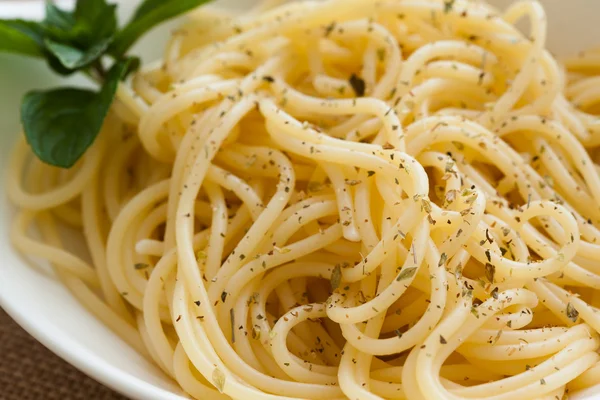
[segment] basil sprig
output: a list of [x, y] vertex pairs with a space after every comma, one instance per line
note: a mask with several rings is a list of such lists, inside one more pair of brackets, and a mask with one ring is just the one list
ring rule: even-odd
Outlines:
[[57, 73], [64, 75], [82, 72], [98, 81], [98, 90], [70, 87], [57, 88], [45, 91], [32, 91], [24, 96], [21, 106], [21, 120], [27, 141], [38, 158], [46, 163], [67, 169], [73, 166], [93, 143], [97, 136], [114, 98], [119, 82], [139, 66], [139, 58], [127, 55], [127, 51], [145, 33], [159, 24], [212, 0], [144, 0], [124, 27], [119, 28], [116, 11], [117, 6], [104, 0], [78, 0], [73, 11], [63, 10], [47, 1], [45, 19], [40, 22], [20, 20], [0, 20], [0, 51], [45, 59], [49, 66]]

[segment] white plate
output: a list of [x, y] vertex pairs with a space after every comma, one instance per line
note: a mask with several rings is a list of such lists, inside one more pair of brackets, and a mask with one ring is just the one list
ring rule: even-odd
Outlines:
[[[177, 386], [154, 366], [141, 357], [85, 310], [54, 277], [29, 266], [11, 247], [8, 236], [12, 210], [3, 192], [5, 173], [0, 173], [0, 282], [0, 305], [26, 330], [52, 351], [90, 376], [110, 387], [134, 399], [180, 400], [186, 398]], [[23, 93], [34, 88], [51, 87], [58, 81], [41, 62], [9, 55], [0, 54], [0, 165], [4, 166], [11, 148], [19, 132], [18, 106]], [[550, 23], [549, 46], [551, 50], [560, 55], [600, 45], [600, 26], [597, 22], [597, 17], [600, 13], [600, 0], [541, 0], [547, 8]], [[40, 18], [42, 13], [42, 2], [0, 1], [0, 18], [13, 17]], [[159, 55], [160, 44], [164, 44], [173, 22], [152, 32], [134, 51], [148, 61]], [[583, 399], [600, 398], [600, 388], [593, 388], [576, 398]], [[121, 0], [120, 13], [126, 16], [136, 2], [131, 0]], [[253, 0], [229, 0], [230, 4], [240, 6]], [[501, 4], [508, 4], [511, 0], [497, 0]], [[75, 78], [73, 82], [82, 83]]]

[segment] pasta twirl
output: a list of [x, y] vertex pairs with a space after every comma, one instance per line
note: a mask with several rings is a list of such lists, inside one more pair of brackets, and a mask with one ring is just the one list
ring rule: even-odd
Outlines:
[[[480, 1], [330, 0], [278, 5], [268, 1], [242, 17], [208, 8], [191, 14], [188, 22], [175, 32], [162, 62], [147, 66], [121, 88], [98, 141], [73, 170], [57, 170], [32, 159], [24, 142], [16, 146], [10, 167], [9, 196], [20, 209], [12, 227], [13, 244], [23, 253], [48, 260], [73, 294], [115, 332], [161, 368], [194, 398], [276, 399], [560, 399], [567, 394], [599, 383], [600, 281], [600, 169], [596, 147], [600, 137], [597, 120], [599, 62], [596, 51], [559, 63], [545, 48], [547, 21], [540, 3], [521, 0], [502, 12]], [[71, 251], [60, 229], [66, 225], [86, 239], [87, 254]], [[521, 19], [528, 19], [530, 30], [524, 33], [514, 26]], [[41, 238], [28, 235], [30, 225], [37, 225]]]

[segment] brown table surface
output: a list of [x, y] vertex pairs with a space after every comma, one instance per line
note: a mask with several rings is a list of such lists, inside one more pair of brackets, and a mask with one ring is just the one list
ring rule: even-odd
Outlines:
[[0, 308], [0, 400], [126, 400], [125, 398], [88, 377], [52, 353], [21, 328]]

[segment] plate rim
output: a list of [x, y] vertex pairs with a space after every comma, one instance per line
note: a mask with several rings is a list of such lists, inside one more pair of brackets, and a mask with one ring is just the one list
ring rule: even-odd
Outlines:
[[[134, 399], [165, 400], [181, 400], [186, 398], [154, 385], [150, 382], [137, 377], [100, 358], [77, 342], [60, 340], [60, 338], [43, 331], [41, 326], [37, 325], [33, 319], [26, 317], [27, 313], [22, 313], [0, 292], [0, 307], [23, 329], [49, 350], [63, 360], [91, 378], [121, 394]], [[55, 325], [50, 323], [55, 330]]]

